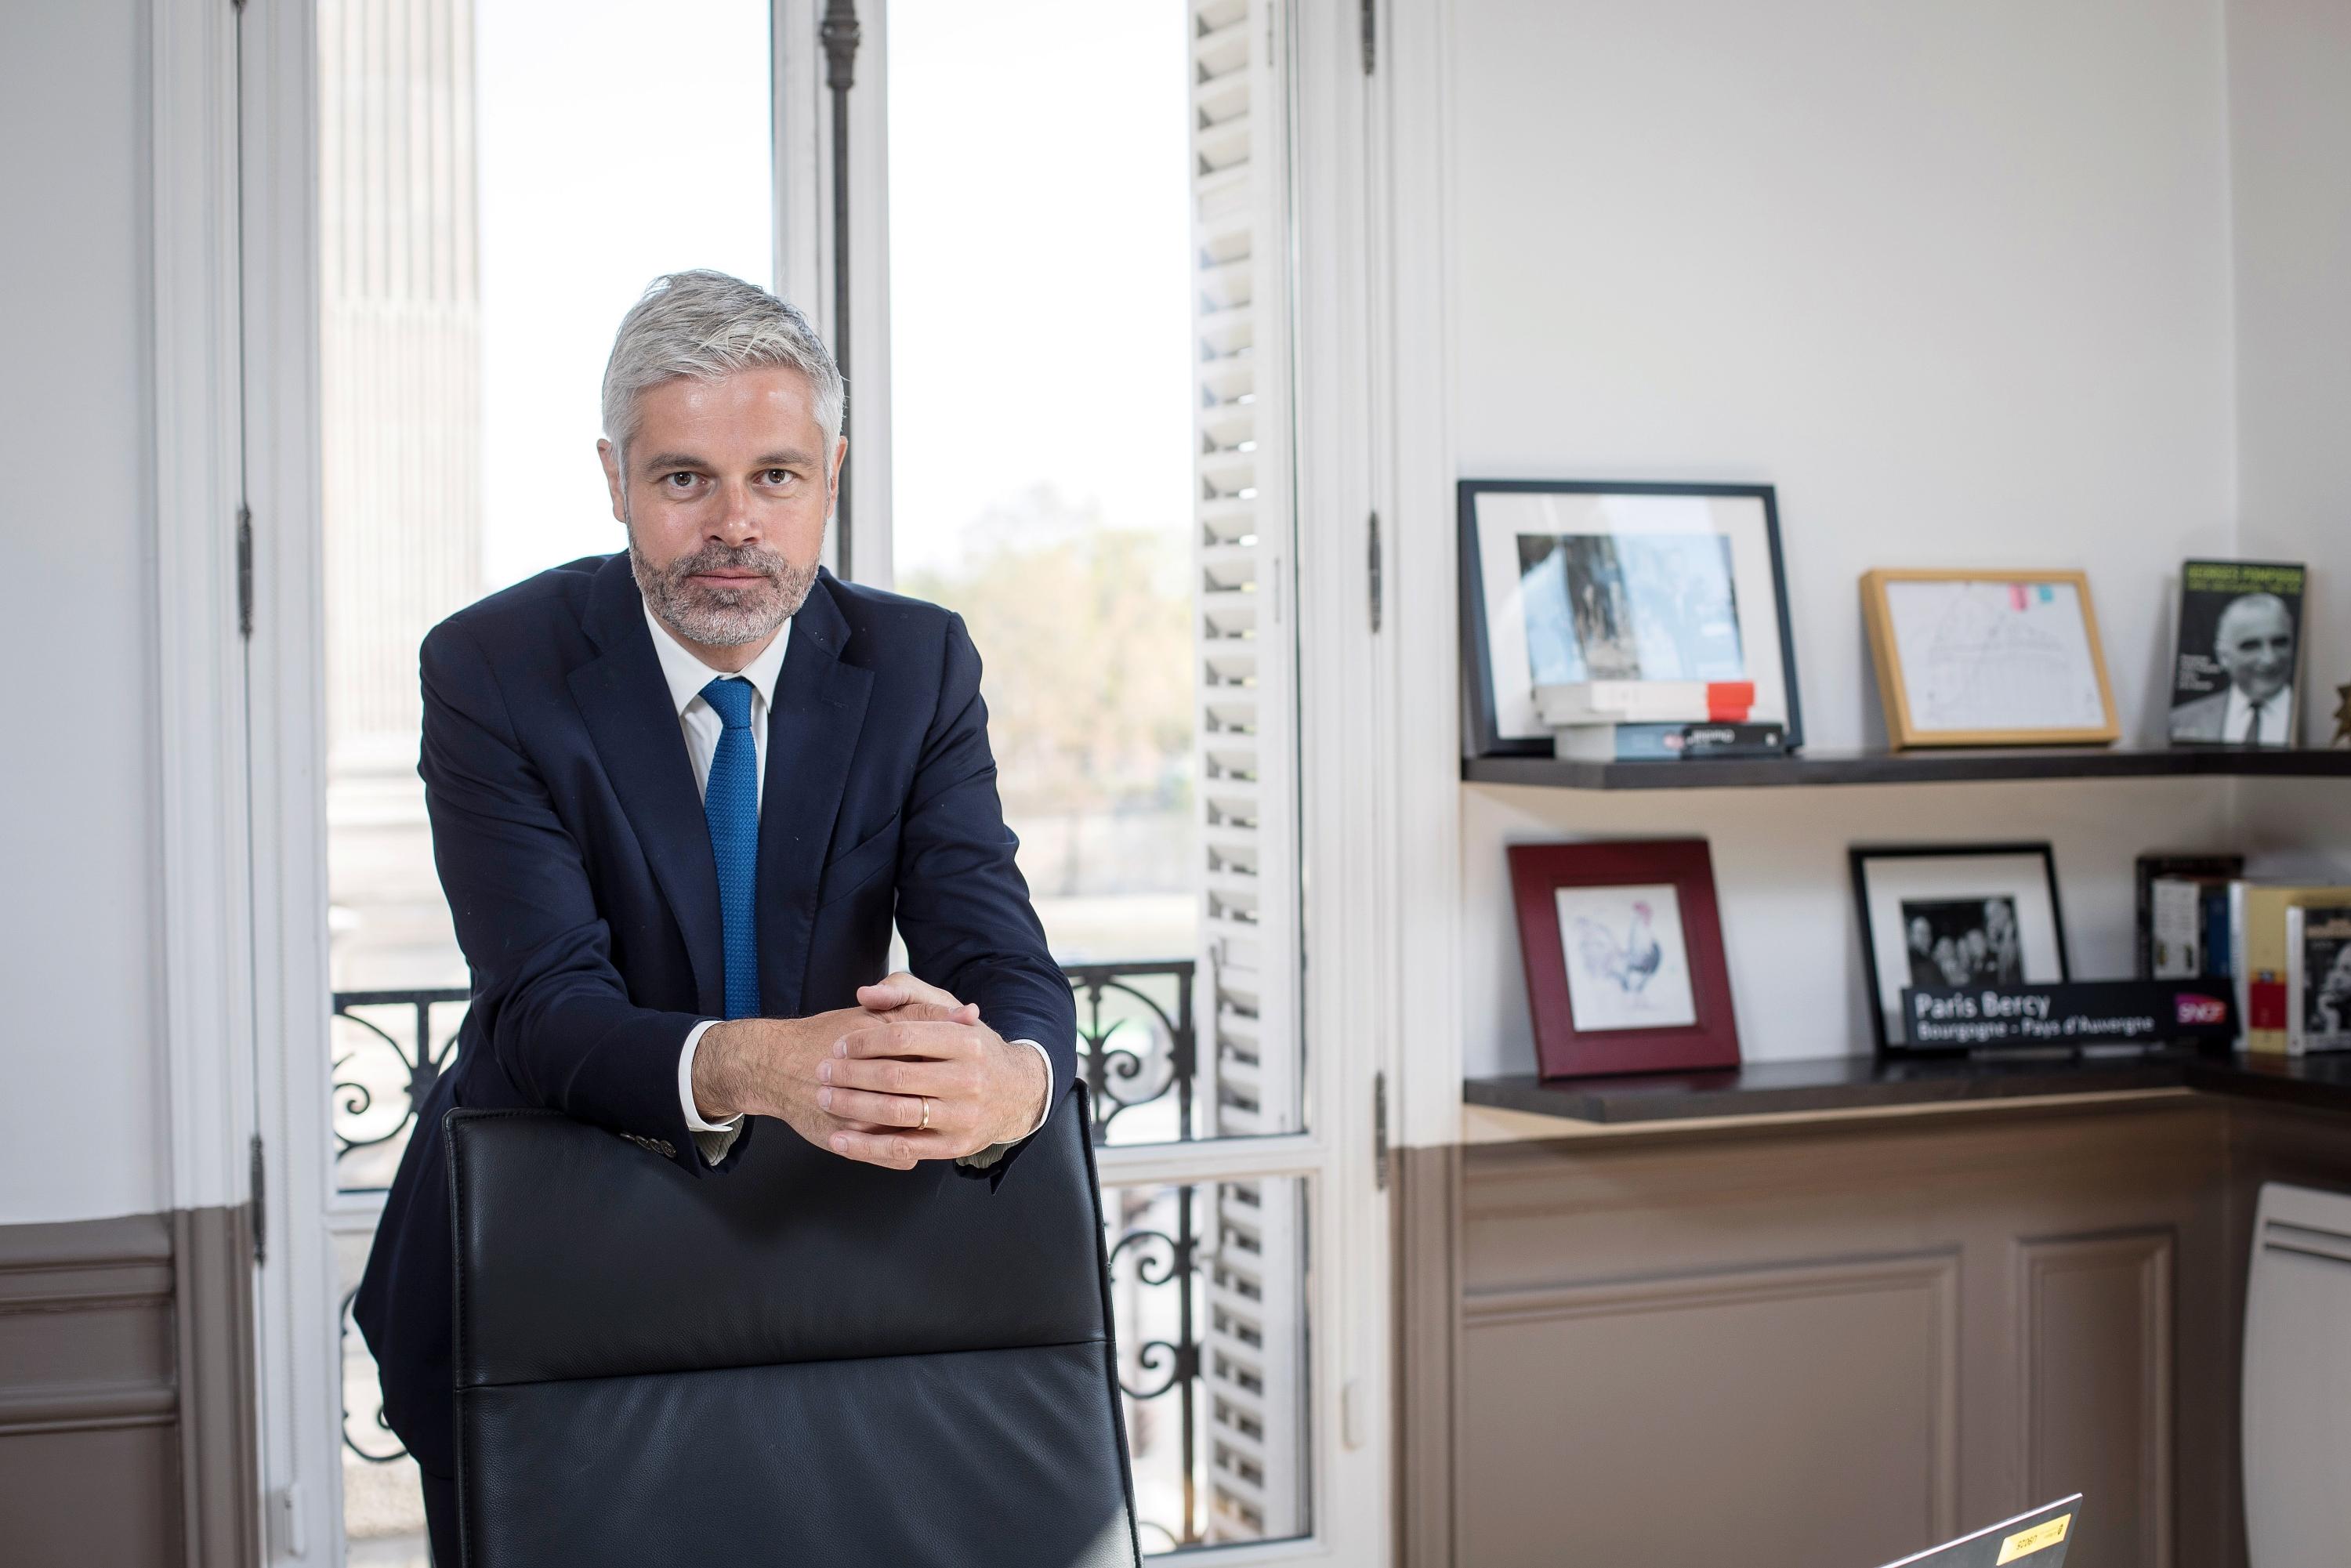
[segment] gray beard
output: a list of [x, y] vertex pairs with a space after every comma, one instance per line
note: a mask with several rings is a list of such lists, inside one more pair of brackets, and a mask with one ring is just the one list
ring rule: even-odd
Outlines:
[[[733, 550], [713, 544], [657, 570], [642, 552], [632, 528], [629, 532], [629, 554], [632, 575], [646, 603], [667, 628], [687, 641], [711, 646], [737, 646], [765, 640], [799, 610], [812, 587], [819, 567], [796, 568], [780, 554], [756, 546]], [[723, 569], [762, 572], [763, 581], [736, 591], [699, 587], [689, 580], [695, 574]]]

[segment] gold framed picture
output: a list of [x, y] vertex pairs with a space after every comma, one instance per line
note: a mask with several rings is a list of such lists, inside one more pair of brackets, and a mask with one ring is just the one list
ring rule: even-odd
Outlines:
[[1879, 569], [1864, 573], [1861, 583], [1864, 612], [1890, 743], [1896, 747], [2113, 744], [2120, 733], [2086, 575], [2079, 570]]

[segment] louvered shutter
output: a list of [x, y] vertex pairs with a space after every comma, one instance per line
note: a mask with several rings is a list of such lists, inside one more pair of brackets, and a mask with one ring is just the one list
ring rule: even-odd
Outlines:
[[[1196, 385], [1196, 744], [1202, 887], [1203, 1080], [1211, 1136], [1288, 1132], [1300, 1127], [1300, 1056], [1295, 1020], [1296, 941], [1291, 632], [1277, 604], [1290, 531], [1289, 396], [1286, 382], [1286, 204], [1280, 136], [1281, 92], [1263, 0], [1191, 0], [1195, 376]], [[1214, 1183], [1205, 1240], [1207, 1535], [1210, 1542], [1280, 1538], [1302, 1531], [1303, 1259], [1296, 1180]]]

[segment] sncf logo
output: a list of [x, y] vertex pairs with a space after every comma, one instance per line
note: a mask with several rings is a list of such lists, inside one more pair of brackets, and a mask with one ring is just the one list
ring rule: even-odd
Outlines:
[[2182, 994], [2176, 997], [2177, 1022], [2182, 1026], [2220, 1025], [2226, 1022], [2229, 1007], [2224, 999], [2200, 995]]

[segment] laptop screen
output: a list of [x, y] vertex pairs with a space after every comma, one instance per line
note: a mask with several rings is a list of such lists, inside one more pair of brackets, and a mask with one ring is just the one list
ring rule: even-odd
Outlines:
[[2006, 1568], [2011, 1563], [2022, 1568], [2062, 1568], [2082, 1496], [2076, 1494], [1947, 1543], [1904, 1558], [1886, 1568]]

